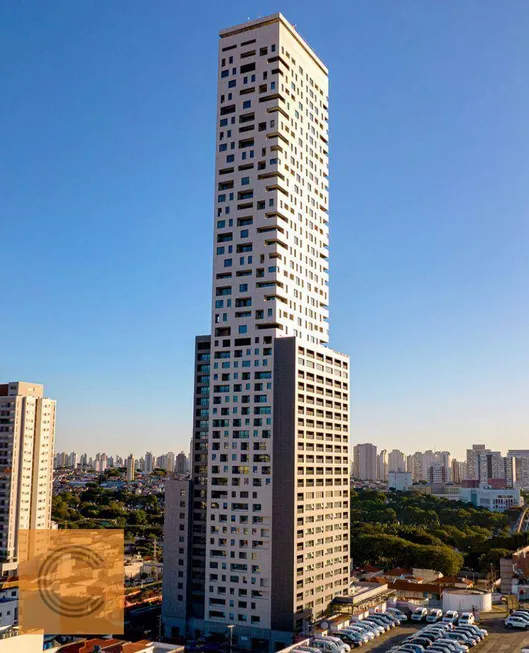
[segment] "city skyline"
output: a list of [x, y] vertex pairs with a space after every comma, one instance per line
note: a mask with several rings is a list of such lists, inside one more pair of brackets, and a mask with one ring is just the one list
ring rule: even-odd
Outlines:
[[[333, 346], [351, 354], [351, 433], [354, 442], [376, 441], [380, 448], [412, 450], [420, 438], [423, 448], [447, 448], [460, 459], [471, 442], [482, 441], [497, 450], [507, 439], [511, 448], [525, 448], [529, 418], [527, 402], [529, 346], [525, 336], [529, 322], [526, 294], [529, 272], [525, 250], [528, 202], [526, 194], [529, 96], [520, 83], [529, 60], [525, 31], [529, 10], [526, 3], [512, 2], [507, 9], [488, 2], [421, 6], [403, 3], [393, 7], [336, 5], [326, 8], [284, 2], [280, 9], [313, 43], [333, 70], [331, 136], [331, 301]], [[88, 439], [96, 450], [142, 450], [146, 435], [157, 450], [187, 450], [191, 429], [189, 410], [192, 400], [193, 335], [208, 331], [209, 266], [194, 253], [209, 240], [212, 177], [211, 120], [215, 110], [214, 75], [208, 66], [215, 48], [208, 37], [221, 25], [256, 17], [257, 10], [236, 1], [227, 7], [210, 3], [199, 26], [192, 10], [161, 1], [155, 9], [132, 1], [125, 16], [118, 7], [50, 7], [12, 5], [0, 7], [0, 49], [8, 61], [4, 89], [11, 102], [0, 107], [1, 124], [7, 125], [1, 181], [7, 262], [17, 272], [18, 282], [5, 288], [9, 310], [3, 317], [0, 334], [11, 343], [1, 353], [3, 377], [42, 382], [58, 403], [57, 450], [80, 450]], [[257, 9], [262, 14], [277, 10], [266, 1]], [[33, 266], [19, 265], [30, 259], [38, 265], [38, 280]]]

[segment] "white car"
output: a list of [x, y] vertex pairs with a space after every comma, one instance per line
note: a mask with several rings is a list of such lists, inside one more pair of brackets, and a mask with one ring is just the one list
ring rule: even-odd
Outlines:
[[459, 616], [457, 611], [453, 610], [448, 610], [443, 617], [442, 621], [445, 623], [451, 623], [453, 624], [457, 622]]
[[426, 622], [431, 623], [435, 623], [441, 620], [443, 616], [442, 610], [438, 609], [431, 609], [426, 617]]
[[424, 621], [428, 613], [427, 609], [423, 607], [423, 608], [418, 607], [414, 610], [411, 615], [411, 620], [414, 621]]
[[[320, 637], [315, 639], [311, 642], [311, 646], [316, 648], [325, 653], [342, 653], [350, 651], [350, 647], [346, 644], [337, 638]], [[338, 643], [334, 641], [334, 639], [338, 639]]]
[[529, 629], [529, 621], [519, 616], [513, 615], [509, 615], [505, 620], [505, 625], [509, 628], [516, 628]]
[[473, 613], [469, 612], [463, 612], [460, 616], [458, 622], [459, 625], [473, 625], [475, 622], [475, 618]]
[[358, 627], [353, 626], [349, 626], [342, 629], [336, 634], [339, 636], [342, 634], [362, 635], [369, 641], [375, 638], [375, 633], [370, 630]]
[[351, 649], [351, 646], [345, 642], [343, 642], [340, 638], [333, 636], [324, 636], [323, 639], [331, 641], [337, 646], [345, 653], [350, 653]]

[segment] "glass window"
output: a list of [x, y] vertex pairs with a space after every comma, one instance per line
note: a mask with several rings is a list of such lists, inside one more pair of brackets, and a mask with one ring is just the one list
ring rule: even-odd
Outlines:
[[251, 108], [251, 100], [248, 100], [243, 102], [243, 109], [246, 109]]
[[239, 334], [246, 334], [248, 329], [247, 325], [239, 325], [238, 330]]

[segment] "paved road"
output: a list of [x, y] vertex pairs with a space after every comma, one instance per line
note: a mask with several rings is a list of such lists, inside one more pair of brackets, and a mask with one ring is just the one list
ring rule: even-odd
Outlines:
[[[529, 631], [510, 630], [505, 627], [503, 623], [503, 619], [491, 619], [486, 621], [483, 625], [489, 632], [489, 637], [477, 646], [471, 650], [476, 653], [520, 653], [524, 646], [529, 646]], [[392, 647], [397, 645], [404, 639], [417, 630], [417, 626], [407, 625], [396, 628], [357, 650], [361, 652], [378, 653], [385, 653]]]

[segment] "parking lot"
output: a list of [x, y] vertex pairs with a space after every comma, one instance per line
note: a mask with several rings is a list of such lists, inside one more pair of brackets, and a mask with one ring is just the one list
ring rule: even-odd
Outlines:
[[[503, 622], [504, 618], [496, 617], [492, 619], [485, 619], [479, 625], [488, 630], [490, 636], [471, 650], [477, 653], [519, 653], [524, 646], [529, 646], [529, 631], [511, 630], [506, 628]], [[370, 643], [355, 650], [372, 653], [385, 653], [426, 624], [408, 625], [403, 625], [383, 635]]]

